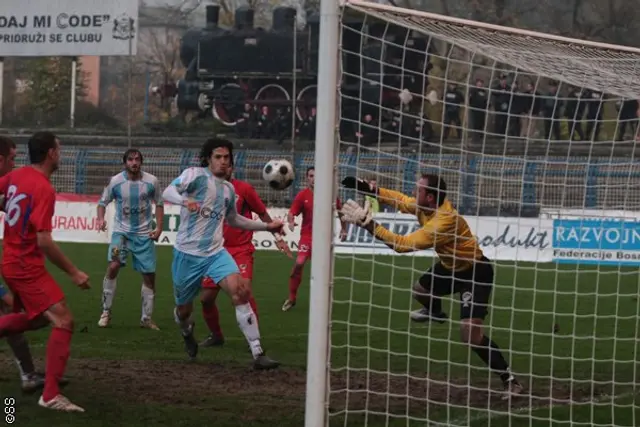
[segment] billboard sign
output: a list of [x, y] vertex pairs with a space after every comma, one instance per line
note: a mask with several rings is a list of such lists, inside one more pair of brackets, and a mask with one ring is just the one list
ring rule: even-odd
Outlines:
[[46, 56], [118, 56], [135, 55], [138, 35], [138, 0], [125, 0], [1, 0], [0, 5], [0, 57], [27, 56], [31, 57]]

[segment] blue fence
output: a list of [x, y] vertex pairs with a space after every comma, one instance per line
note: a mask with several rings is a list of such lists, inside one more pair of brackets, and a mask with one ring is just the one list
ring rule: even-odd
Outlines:
[[[410, 193], [414, 191], [415, 179], [419, 172], [436, 172], [445, 178], [450, 196], [462, 212], [469, 214], [500, 215], [525, 215], [541, 207], [552, 208], [617, 208], [640, 209], [640, 192], [634, 190], [640, 179], [640, 163], [626, 158], [594, 158], [580, 157], [566, 158], [544, 157], [525, 158], [475, 155], [441, 155], [406, 153], [394, 154], [384, 153], [372, 154], [343, 154], [339, 156], [338, 170], [340, 177], [353, 174], [377, 180], [379, 185]], [[238, 150], [236, 154], [236, 176], [253, 184], [271, 206], [284, 206], [289, 204], [296, 192], [305, 187], [304, 176], [305, 169], [314, 164], [314, 152], [306, 152], [249, 151]], [[53, 179], [58, 191], [82, 194], [99, 194], [109, 178], [121, 169], [123, 149], [119, 148], [94, 148], [64, 147], [62, 167]], [[145, 170], [156, 175], [164, 186], [187, 167], [198, 164], [197, 149], [154, 148], [144, 150]], [[295, 184], [287, 191], [277, 192], [268, 188], [261, 179], [263, 165], [271, 158], [288, 158], [297, 171]], [[19, 145], [17, 164], [23, 164], [26, 159], [26, 147]], [[349, 193], [342, 197], [353, 197]]]

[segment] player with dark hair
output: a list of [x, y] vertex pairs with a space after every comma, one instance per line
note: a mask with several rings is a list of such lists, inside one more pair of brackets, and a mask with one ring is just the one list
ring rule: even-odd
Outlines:
[[[301, 214], [303, 218], [301, 228], [297, 256], [290, 275], [289, 284], [289, 296], [284, 302], [282, 306], [282, 311], [288, 311], [296, 305], [297, 293], [301, 283], [305, 264], [311, 258], [312, 248], [313, 201], [313, 194], [315, 178], [315, 167], [309, 167], [306, 172], [307, 187], [299, 192], [295, 198], [288, 213], [287, 218], [289, 229], [293, 232], [295, 225], [295, 218]], [[347, 236], [347, 229], [346, 224], [341, 218], [341, 224], [340, 239], [344, 241]], [[338, 198], [335, 203], [338, 210], [342, 207]]]
[[[42, 373], [36, 372], [35, 367], [26, 337], [22, 334], [16, 334], [7, 336], [7, 341], [15, 357], [20, 373], [22, 385], [22, 390], [29, 393], [43, 387], [45, 378]], [[6, 137], [0, 136], [0, 177], [12, 171], [15, 165], [16, 149], [16, 145], [10, 138]], [[0, 283], [0, 315], [11, 313], [14, 302], [12, 294], [5, 286]]]
[[72, 403], [60, 393], [59, 382], [66, 368], [74, 326], [73, 316], [65, 301], [64, 295], [60, 287], [45, 268], [45, 257], [68, 275], [73, 283], [83, 289], [89, 289], [89, 277], [71, 262], [52, 239], [52, 222], [55, 206], [55, 191], [49, 179], [58, 168], [61, 156], [59, 139], [50, 132], [38, 132], [32, 136], [28, 143], [28, 152], [31, 165], [13, 171], [0, 179], [0, 195], [3, 199], [5, 212], [4, 247], [1, 271], [14, 297], [14, 313], [0, 316], [0, 336], [5, 336], [43, 327], [48, 323], [52, 326], [51, 334], [47, 345], [45, 385], [38, 404], [46, 408], [68, 412], [85, 412], [82, 408]]
[[[247, 281], [251, 291], [253, 274], [254, 256], [255, 248], [253, 244], [253, 231], [234, 228], [225, 223], [223, 229], [224, 247], [233, 258], [238, 266], [242, 278]], [[226, 174], [225, 179], [233, 185], [236, 196], [236, 209], [238, 214], [253, 220], [253, 214], [257, 215], [262, 222], [269, 223], [273, 221], [260, 197], [253, 186], [248, 182], [233, 178], [234, 163], [232, 157], [231, 162]], [[202, 304], [203, 316], [211, 333], [200, 345], [204, 347], [218, 346], [224, 344], [224, 335], [220, 325], [218, 308], [215, 302], [209, 303], [203, 300]], [[274, 233], [275, 242], [278, 249], [293, 259], [293, 256], [287, 243], [280, 234]], [[258, 322], [259, 320], [257, 305], [252, 290], [249, 301]]]
[[466, 221], [455, 209], [446, 196], [446, 183], [438, 175], [424, 174], [418, 179], [416, 186], [416, 197], [409, 197], [399, 192], [377, 187], [367, 181], [349, 176], [342, 181], [344, 187], [355, 189], [367, 195], [374, 195], [381, 203], [396, 207], [401, 212], [415, 215], [421, 227], [406, 236], [395, 234], [373, 220], [368, 201], [363, 208], [353, 200], [346, 201], [342, 209], [344, 219], [365, 229], [396, 252], [404, 253], [433, 248], [440, 259], [413, 285], [414, 299], [424, 307], [411, 313], [412, 320], [419, 322], [431, 320], [442, 323], [448, 318], [442, 309], [441, 296], [460, 293], [461, 338], [501, 379], [506, 390], [505, 398], [522, 393], [524, 389], [511, 372], [508, 364], [498, 346], [484, 332], [484, 320], [487, 314], [494, 278], [494, 271], [491, 263], [484, 255]]
[[[162, 194], [158, 180], [155, 176], [142, 170], [143, 158], [142, 153], [136, 149], [127, 149], [123, 156], [124, 170], [110, 178], [109, 184], [105, 188], [97, 207], [98, 231], [106, 231], [105, 215], [108, 204], [115, 200], [115, 211], [114, 228], [107, 256], [108, 266], [103, 282], [103, 309], [98, 323], [98, 327], [107, 327], [111, 319], [111, 310], [116, 289], [117, 279], [120, 268], [126, 264], [129, 253], [131, 253], [133, 268], [142, 275], [141, 297], [142, 303], [140, 327], [155, 330], [159, 329], [152, 319], [155, 295], [156, 248], [155, 243], [161, 235], [164, 212]], [[156, 226], [153, 230], [153, 204], [155, 204], [155, 220]]]
[[201, 161], [206, 161], [209, 166], [188, 168], [163, 191], [165, 201], [181, 206], [180, 222], [173, 253], [172, 271], [175, 306], [174, 316], [184, 339], [186, 352], [191, 360], [197, 356], [199, 346], [194, 336], [193, 302], [202, 289], [201, 302], [213, 305], [221, 288], [230, 296], [235, 309], [237, 323], [245, 337], [253, 355], [255, 369], [272, 369], [279, 366], [279, 362], [270, 359], [263, 351], [258, 322], [249, 300], [251, 294], [249, 286], [241, 276], [235, 261], [223, 245], [223, 227], [225, 219], [230, 226], [252, 231], [282, 232], [283, 223], [278, 220], [266, 223], [249, 219], [238, 214], [236, 207], [236, 195], [232, 184], [225, 180], [233, 157], [233, 145], [229, 140], [209, 139], [201, 149]]

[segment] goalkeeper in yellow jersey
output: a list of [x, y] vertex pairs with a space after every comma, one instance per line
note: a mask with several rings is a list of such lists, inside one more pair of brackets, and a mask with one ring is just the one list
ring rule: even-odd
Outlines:
[[411, 318], [419, 323], [431, 320], [442, 323], [448, 318], [442, 310], [441, 296], [460, 293], [461, 339], [500, 377], [505, 387], [505, 398], [522, 393], [523, 387], [510, 372], [509, 366], [498, 346], [484, 332], [483, 328], [494, 280], [494, 271], [491, 263], [484, 255], [466, 221], [455, 209], [447, 198], [445, 181], [436, 175], [424, 174], [417, 180], [416, 197], [409, 197], [399, 192], [377, 187], [374, 183], [353, 177], [347, 177], [341, 182], [344, 187], [354, 189], [368, 196], [375, 196], [380, 203], [396, 207], [398, 211], [415, 215], [421, 227], [414, 232], [405, 236], [395, 234], [373, 220], [369, 202], [365, 202], [364, 207], [352, 200], [347, 201], [342, 208], [343, 219], [365, 229], [398, 253], [403, 253], [433, 248], [440, 259], [413, 286], [413, 297], [424, 307], [411, 313]]

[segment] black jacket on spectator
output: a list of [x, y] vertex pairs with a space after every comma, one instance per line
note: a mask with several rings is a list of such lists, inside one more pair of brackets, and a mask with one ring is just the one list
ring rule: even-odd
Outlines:
[[620, 141], [624, 139], [627, 130], [627, 126], [631, 127], [632, 138], [635, 138], [638, 130], [638, 109], [640, 106], [637, 100], [632, 99], [622, 101], [620, 106], [618, 130], [616, 137], [616, 139]]
[[451, 129], [451, 125], [457, 126], [456, 132], [460, 138], [461, 136], [461, 129], [462, 124], [460, 116], [460, 110], [465, 101], [464, 96], [460, 90], [455, 87], [448, 87], [443, 97], [444, 107], [443, 139], [447, 139]]
[[587, 121], [586, 130], [586, 136], [592, 140], [598, 140], [601, 128], [604, 109], [604, 94], [599, 91], [587, 90], [583, 93], [585, 105], [586, 103], [586, 117]]
[[582, 127], [581, 121], [584, 114], [585, 104], [582, 100], [581, 91], [579, 88], [572, 88], [567, 95], [566, 105], [564, 113], [567, 120], [567, 124], [569, 131], [569, 140], [572, 140], [575, 132], [577, 132], [580, 140], [585, 140], [585, 136]]
[[503, 87], [499, 84], [493, 88], [492, 98], [491, 103], [496, 113], [495, 122], [495, 133], [501, 136], [506, 136], [506, 130], [511, 99], [511, 88], [507, 85]]
[[563, 101], [559, 96], [557, 89], [550, 91], [541, 98], [541, 111], [544, 117], [545, 133], [545, 138], [550, 139], [558, 140], [561, 138], [560, 129], [560, 120], [562, 111]]

